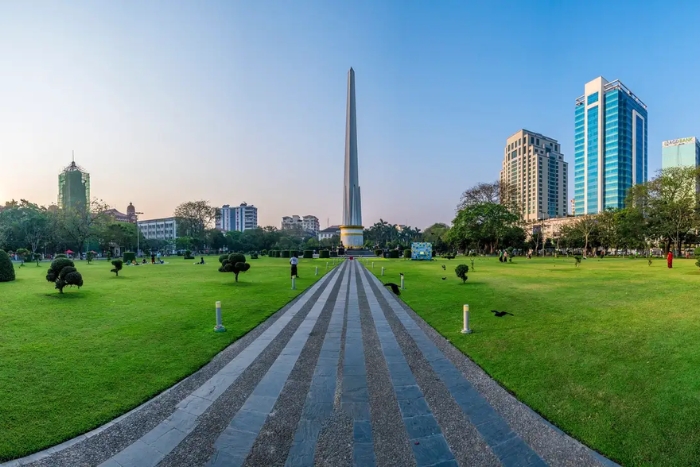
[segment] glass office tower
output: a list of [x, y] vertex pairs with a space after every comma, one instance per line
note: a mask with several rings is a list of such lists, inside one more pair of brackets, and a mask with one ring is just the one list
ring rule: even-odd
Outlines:
[[576, 100], [575, 115], [575, 181], [575, 211], [577, 215], [594, 214], [609, 208], [620, 208], [624, 206], [624, 201], [628, 190], [631, 186], [647, 181], [647, 106], [618, 80], [609, 82], [602, 77], [598, 77], [585, 85], [585, 94]]

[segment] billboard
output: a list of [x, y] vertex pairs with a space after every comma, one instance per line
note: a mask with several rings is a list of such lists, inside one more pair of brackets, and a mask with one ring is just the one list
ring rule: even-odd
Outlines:
[[411, 253], [412, 251], [411, 260], [432, 260], [432, 243], [422, 242], [413, 242], [411, 246]]

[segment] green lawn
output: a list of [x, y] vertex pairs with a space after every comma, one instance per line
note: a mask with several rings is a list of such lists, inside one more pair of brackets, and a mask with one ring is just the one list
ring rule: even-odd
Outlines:
[[[500, 264], [496, 258], [477, 258], [466, 285], [455, 276], [454, 269], [460, 262], [471, 266], [468, 258], [460, 258], [421, 263], [401, 260], [375, 260], [374, 274], [379, 275], [381, 265], [386, 268], [384, 282], [399, 282], [398, 272], [405, 273], [406, 289], [401, 298], [443, 335], [522, 401], [575, 438], [624, 465], [697, 465], [700, 454], [700, 270], [692, 260], [674, 260], [674, 269], [667, 269], [665, 261], [656, 259], [650, 268], [645, 259], [587, 259], [576, 269], [573, 258], [547, 259], [517, 259], [511, 264]], [[463, 303], [470, 304], [472, 335], [461, 335]], [[515, 316], [496, 318], [490, 313], [491, 309], [511, 311]]]
[[[105, 423], [149, 399], [206, 364], [215, 354], [245, 334], [312, 284], [325, 273], [326, 260], [301, 260], [296, 291], [291, 291], [288, 260], [263, 258], [249, 261], [252, 266], [235, 284], [233, 273], [218, 273], [217, 257], [209, 257], [206, 265], [196, 265], [179, 257], [170, 257], [169, 264], [125, 267], [118, 278], [110, 273], [111, 265], [104, 261], [92, 262], [76, 261], [85, 283], [82, 289], [66, 288], [62, 297], [45, 278], [48, 263], [16, 267], [17, 281], [0, 284], [0, 446], [0, 461], [16, 458], [64, 441]], [[228, 332], [214, 334], [216, 300], [222, 301], [223, 320]], [[319, 268], [319, 277], [313, 276], [316, 264]]]

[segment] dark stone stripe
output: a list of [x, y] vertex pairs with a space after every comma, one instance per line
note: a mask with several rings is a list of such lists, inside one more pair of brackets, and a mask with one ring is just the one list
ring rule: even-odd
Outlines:
[[351, 261], [349, 295], [348, 299], [345, 350], [343, 368], [341, 403], [341, 409], [353, 418], [353, 462], [355, 466], [372, 467], [376, 464], [371, 428], [369, 401], [364, 353], [356, 278], [353, 273], [356, 267], [356, 261]]
[[335, 275], [325, 287], [321, 295], [283, 350], [242, 407], [234, 417], [230, 424], [220, 435], [215, 443], [216, 452], [212, 457], [208, 465], [212, 466], [231, 467], [243, 465], [267, 417], [274, 406], [302, 350], [332, 291], [333, 287], [339, 276]]
[[[452, 363], [444, 355], [400, 305], [381, 285], [378, 289], [416, 344], [435, 372], [449, 390], [454, 399], [489, 446], [503, 464], [507, 466], [543, 466], [547, 465], [510, 427]], [[374, 276], [370, 276], [370, 280], [378, 281]]]
[[348, 286], [349, 275], [346, 271], [343, 277], [330, 321], [317, 363], [299, 422], [295, 433], [294, 440], [285, 463], [286, 467], [311, 466], [314, 462], [314, 452], [323, 421], [332, 414], [341, 346], [341, 338]]
[[413, 374], [383, 313], [375, 296], [371, 291], [367, 280], [364, 274], [360, 274], [363, 286], [367, 294], [367, 299], [372, 317], [374, 321], [383, 354], [387, 363], [393, 386], [402, 415], [403, 422], [412, 445], [414, 457], [418, 467], [425, 467], [445, 462], [456, 462], [439, 426], [425, 400], [423, 393], [417, 384]]

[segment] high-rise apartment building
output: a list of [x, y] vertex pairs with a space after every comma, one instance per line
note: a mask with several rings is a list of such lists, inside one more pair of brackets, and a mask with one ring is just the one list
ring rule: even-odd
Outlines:
[[567, 191], [568, 165], [564, 160], [558, 141], [538, 133], [523, 129], [508, 138], [506, 143], [500, 179], [502, 190], [502, 202], [516, 205], [525, 221], [530, 221], [567, 216]]
[[85, 170], [78, 166], [73, 162], [59, 174], [59, 182], [58, 187], [59, 191], [58, 198], [58, 206], [62, 208], [89, 208], [90, 196], [90, 175]]
[[575, 211], [577, 215], [594, 214], [609, 208], [622, 208], [629, 187], [647, 181], [647, 106], [618, 80], [609, 82], [601, 76], [585, 84], [584, 95], [575, 100]]
[[230, 207], [230, 205], [224, 205], [221, 209], [221, 214], [216, 226], [223, 231], [243, 231], [257, 228], [258, 226], [257, 208], [244, 202], [237, 207]]
[[[662, 144], [662, 169], [677, 167], [687, 167], [700, 168], [700, 140], [694, 137], [688, 137], [679, 139], [664, 141]], [[696, 191], [700, 194], [700, 179], [696, 183]]]
[[316, 234], [320, 231], [320, 226], [319, 219], [315, 216], [311, 215], [307, 215], [302, 217], [302, 228], [306, 231]]

